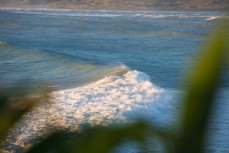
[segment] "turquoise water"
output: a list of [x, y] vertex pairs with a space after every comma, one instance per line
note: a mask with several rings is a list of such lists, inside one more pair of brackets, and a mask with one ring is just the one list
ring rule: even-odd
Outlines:
[[[22, 127], [13, 131], [9, 142], [8, 151], [21, 150], [27, 145], [32, 143], [36, 136], [43, 136], [36, 130], [44, 128], [47, 123], [41, 119], [52, 118], [48, 124], [55, 126], [60, 125], [66, 128], [75, 129], [74, 124], [79, 126], [87, 124], [106, 124], [117, 122], [127, 122], [133, 120], [138, 115], [157, 122], [164, 126], [172, 125], [177, 112], [178, 103], [174, 102], [176, 96], [182, 95], [183, 79], [184, 75], [190, 68], [189, 64], [195, 60], [196, 55], [200, 49], [202, 44], [209, 43], [206, 38], [213, 30], [214, 26], [224, 13], [213, 12], [174, 12], [146, 11], [81, 11], [63, 10], [1, 9], [0, 14], [0, 86], [4, 88], [11, 87], [25, 80], [31, 82], [25, 87], [34, 88], [42, 86], [52, 87], [56, 90], [53, 94], [57, 103], [46, 111], [41, 107], [26, 116], [26, 120], [33, 121], [37, 115], [39, 119], [33, 124], [23, 122]], [[226, 103], [229, 97], [229, 89], [228, 74], [225, 74], [220, 93], [214, 116], [210, 123], [209, 140], [206, 146], [207, 152], [225, 152], [229, 147], [229, 116], [225, 114], [229, 109]], [[127, 145], [125, 152], [138, 152]], [[60, 109], [64, 113], [60, 116], [55, 116]], [[82, 115], [77, 116], [74, 112]], [[16, 141], [20, 138], [20, 142]]]

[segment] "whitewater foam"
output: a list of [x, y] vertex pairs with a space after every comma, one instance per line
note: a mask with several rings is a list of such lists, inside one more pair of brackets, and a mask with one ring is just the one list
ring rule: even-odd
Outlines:
[[162, 95], [164, 96], [165, 90], [154, 85], [150, 81], [150, 77], [142, 72], [136, 71], [130, 71], [125, 74], [120, 76], [115, 75], [107, 77], [91, 84], [76, 88], [62, 90], [51, 93], [52, 98], [51, 102], [36, 106], [33, 110], [24, 116], [15, 128], [11, 132], [9, 138], [7, 138], [5, 143], [9, 146], [17, 146], [23, 148], [27, 148], [39, 140], [39, 138], [43, 137], [53, 129], [58, 129], [79, 130], [85, 126], [106, 125], [118, 123], [128, 123], [144, 116], [152, 117], [153, 116], [160, 116], [158, 113], [162, 114], [161, 109]]
[[147, 105], [152, 102], [158, 99], [163, 90], [157, 87], [150, 82], [149, 76], [141, 72], [135, 71], [130, 71], [122, 76], [110, 76], [89, 85], [77, 88], [53, 92], [54, 101], [56, 102], [56, 107], [60, 108], [64, 108], [64, 112], [75, 112], [74, 117], [79, 122], [77, 123], [94, 125], [99, 124], [107, 124], [117, 122], [124, 122], [129, 121], [134, 118], [137, 118], [136, 113], [139, 114], [139, 111], [146, 109]]

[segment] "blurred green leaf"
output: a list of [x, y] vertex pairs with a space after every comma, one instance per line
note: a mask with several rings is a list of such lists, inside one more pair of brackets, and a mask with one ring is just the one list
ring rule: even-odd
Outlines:
[[48, 137], [41, 142], [37, 144], [31, 148], [27, 151], [25, 152], [30, 153], [68, 153], [70, 152], [70, 148], [71, 146], [69, 140], [70, 142], [70, 138], [66, 135], [68, 134], [62, 132], [58, 132], [58, 133], [53, 134]]
[[32, 91], [36, 94], [34, 95], [27, 95], [32, 93], [30, 90], [28, 93], [28, 90], [23, 88], [18, 87], [12, 88], [11, 88], [3, 90], [2, 88], [0, 91], [0, 144], [2, 139], [13, 126], [20, 117], [29, 110], [36, 105], [42, 102], [48, 102], [49, 100], [49, 95], [47, 91], [43, 90], [43, 92], [39, 91]]
[[69, 152], [74, 153], [105, 153], [110, 152], [116, 147], [126, 140], [136, 141], [140, 144], [144, 145], [146, 138], [159, 137], [163, 138], [165, 142], [170, 140], [168, 134], [158, 129], [152, 127], [143, 122], [139, 122], [137, 123], [125, 126], [111, 127], [95, 127], [86, 129], [81, 132], [73, 132], [69, 134], [68, 132], [58, 133], [52, 135], [43, 141], [37, 144], [30, 149], [27, 153], [37, 153], [44, 152], [42, 153], [50, 152], [65, 153]]
[[0, 141], [2, 138], [6, 133], [13, 125], [21, 116], [27, 109], [28, 108], [26, 108], [22, 110], [14, 109], [8, 105], [10, 97], [12, 97], [13, 93], [12, 90], [1, 90], [0, 95]]
[[105, 153], [109, 152], [121, 142], [121, 141], [126, 140], [132, 140], [143, 143], [147, 135], [147, 130], [148, 132], [149, 128], [146, 124], [142, 123], [137, 123], [137, 124], [124, 127], [120, 127], [112, 128], [110, 127], [106, 128], [102, 127], [90, 129], [86, 131], [82, 134], [79, 134], [76, 138], [72, 152], [83, 153]]
[[217, 87], [219, 83], [221, 71], [222, 66], [226, 51], [227, 51], [228, 33], [226, 26], [223, 26], [223, 28], [220, 28], [214, 36], [213, 34], [213, 39], [201, 56], [198, 62], [194, 67], [194, 72], [190, 76], [189, 85], [187, 90], [187, 94], [184, 100], [184, 107], [181, 134], [178, 144], [177, 148], [177, 152], [184, 153], [198, 153], [203, 152], [203, 145], [204, 135], [206, 131], [206, 128], [210, 113]]

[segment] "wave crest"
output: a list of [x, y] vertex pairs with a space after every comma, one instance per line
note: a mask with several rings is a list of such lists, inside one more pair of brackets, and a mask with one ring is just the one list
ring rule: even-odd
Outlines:
[[[70, 113], [74, 112], [73, 117], [77, 120], [78, 124], [86, 124], [95, 125], [103, 123], [107, 124], [117, 122], [125, 122], [130, 119], [136, 117], [134, 115], [136, 111], [142, 111], [147, 103], [150, 103], [157, 99], [163, 91], [163, 90], [157, 87], [150, 82], [150, 77], [142, 72], [134, 71], [130, 71], [122, 76], [110, 76], [89, 85], [77, 88], [59, 91], [53, 93], [56, 105], [53, 109], [62, 108], [65, 113]], [[66, 117], [61, 117], [66, 121]]]

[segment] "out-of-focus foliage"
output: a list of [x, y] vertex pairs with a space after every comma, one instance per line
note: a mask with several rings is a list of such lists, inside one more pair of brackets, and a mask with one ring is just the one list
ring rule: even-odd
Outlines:
[[[228, 60], [229, 51], [228, 47], [229, 41], [229, 32], [228, 30], [229, 24], [225, 22], [213, 36], [211, 42], [202, 53], [197, 63], [193, 68], [193, 72], [189, 75], [187, 93], [183, 100], [184, 104], [181, 125], [179, 132], [173, 133], [156, 128], [143, 122], [134, 123], [134, 124], [111, 127], [98, 127], [85, 129], [81, 132], [71, 132], [71, 133], [64, 131], [57, 132], [52, 134], [42, 141], [25, 151], [29, 153], [43, 153], [47, 152], [58, 153], [103, 153], [110, 152], [123, 141], [128, 140], [132, 140], [144, 146], [146, 138], [156, 138], [161, 139], [168, 148], [167, 152], [188, 153], [199, 153], [203, 152], [203, 144], [205, 140], [205, 134], [212, 106], [214, 102], [214, 97], [220, 80], [220, 76], [223, 64]], [[12, 99], [12, 94], [2, 94], [1, 91], [0, 104], [0, 138], [7, 133], [9, 129], [14, 123], [31, 105], [25, 105], [25, 107], [21, 109], [12, 111], [8, 106], [9, 99]], [[37, 103], [47, 97], [42, 96], [38, 98], [15, 98], [25, 104], [31, 104], [31, 101]], [[13, 91], [7, 93], [13, 93]]]
[[[34, 106], [39, 103], [43, 102], [47, 102], [49, 98], [48, 91], [43, 89], [42, 90], [30, 92], [26, 89], [25, 89], [18, 87], [19, 88], [1, 89], [0, 90], [0, 142], [8, 131], [21, 116]], [[30, 93], [30, 95], [29, 96], [26, 94]]]
[[183, 152], [190, 153], [196, 153], [203, 152], [203, 145], [204, 137], [206, 130], [207, 124], [213, 103], [215, 94], [220, 80], [221, 72], [225, 57], [228, 53], [228, 45], [229, 33], [224, 24], [218, 30], [212, 37], [211, 42], [201, 54], [198, 62], [193, 68], [193, 72], [189, 75], [190, 77], [188, 81], [187, 95], [184, 99], [184, 103], [183, 116], [181, 131], [177, 148], [178, 150], [175, 152], [185, 153]]
[[[92, 152], [99, 153], [104, 153], [109, 151], [122, 140], [126, 138], [128, 138], [136, 140], [140, 142], [143, 142], [147, 132], [148, 126], [147, 128], [145, 124], [138, 123], [134, 125], [133, 125], [123, 128], [98, 127], [90, 129], [88, 129], [81, 133], [56, 133], [52, 135], [48, 138], [34, 147], [28, 152], [30, 153], [34, 153], [45, 152], [49, 151], [61, 153], [66, 152], [71, 152], [88, 153]], [[69, 142], [70, 138], [66, 135], [73, 135], [74, 137]], [[61, 140], [63, 141], [58, 141]]]
[[7, 44], [6, 42], [0, 40], [0, 46], [3, 46]]

